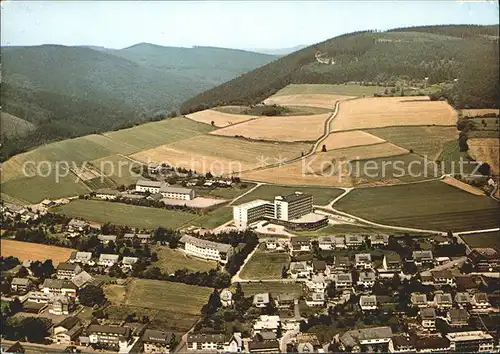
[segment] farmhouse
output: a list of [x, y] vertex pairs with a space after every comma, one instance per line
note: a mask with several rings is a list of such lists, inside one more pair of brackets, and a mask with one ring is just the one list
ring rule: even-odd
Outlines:
[[82, 269], [78, 264], [62, 262], [63, 263], [59, 263], [57, 267], [57, 271], [56, 275], [57, 279], [63, 279], [70, 280], [83, 270]]
[[190, 254], [203, 259], [215, 260], [223, 264], [227, 263], [228, 259], [231, 255], [231, 245], [220, 243], [199, 239], [195, 237], [187, 235], [183, 235], [179, 241], [180, 245], [184, 245], [184, 249], [186, 253]]
[[17, 277], [12, 279], [11, 286], [11, 290], [19, 294], [23, 294], [28, 292], [31, 288], [32, 286], [32, 282], [30, 279], [24, 278], [17, 278]]
[[45, 279], [43, 286], [43, 293], [54, 296], [59, 295], [66, 295], [76, 297], [77, 287], [71, 281], [58, 279]]
[[87, 330], [89, 337], [90, 343], [103, 344], [118, 347], [126, 347], [130, 339], [130, 328], [114, 326], [104, 325], [90, 325]]
[[145, 329], [142, 339], [144, 353], [169, 353], [171, 349], [171, 343], [175, 337], [174, 333], [155, 330]]
[[82, 332], [83, 328], [81, 321], [78, 317], [71, 316], [67, 317], [59, 323], [53, 327], [52, 336], [53, 341], [57, 343], [66, 345], [75, 344], [77, 341], [79, 336]]
[[118, 263], [119, 257], [119, 255], [113, 254], [101, 254], [98, 261], [98, 265], [108, 267], [110, 267], [116, 263]]

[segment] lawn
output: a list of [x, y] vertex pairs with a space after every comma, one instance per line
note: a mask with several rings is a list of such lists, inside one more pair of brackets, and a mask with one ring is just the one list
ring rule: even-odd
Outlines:
[[495, 231], [493, 232], [489, 232], [473, 234], [469, 234], [460, 236], [471, 248], [486, 248], [490, 247], [495, 248], [500, 251], [500, 231]]
[[325, 205], [343, 193], [343, 190], [335, 188], [319, 187], [296, 187], [290, 186], [268, 185], [263, 185], [239, 199], [235, 204], [242, 204], [256, 199], [273, 200], [275, 196], [291, 194], [297, 191], [312, 194], [313, 198], [314, 204], [319, 205]]
[[500, 210], [499, 203], [485, 196], [474, 195], [440, 181], [432, 181], [428, 182], [392, 186], [355, 189], [334, 205], [336, 209], [373, 221], [390, 225], [429, 229], [443, 231], [461, 231], [499, 227], [498, 214]]
[[190, 224], [196, 226], [206, 228], [214, 228], [232, 220], [233, 216], [233, 212], [232, 207], [223, 206], [208, 213], [191, 221]]
[[140, 125], [127, 129], [105, 133], [105, 135], [115, 141], [132, 146], [137, 150], [146, 149], [161, 145], [166, 144], [185, 139], [214, 130], [214, 127], [185, 118], [177, 117]]
[[130, 205], [120, 203], [90, 200], [77, 199], [68, 204], [52, 208], [53, 212], [64, 214], [71, 217], [79, 217], [83, 219], [100, 223], [104, 223], [109, 222], [113, 224], [122, 225], [139, 228], [152, 229], [161, 226], [174, 229], [188, 222], [197, 216], [194, 214], [178, 211]]
[[298, 296], [303, 296], [303, 285], [300, 283], [295, 283], [265, 282], [258, 283], [253, 281], [252, 283], [242, 283], [242, 288], [244, 292], [246, 297], [254, 295], [258, 293], [269, 292], [274, 296], [283, 293], [294, 294]]
[[201, 271], [201, 272], [208, 271], [217, 267], [217, 263], [213, 261], [202, 260], [185, 254], [183, 251], [171, 249], [165, 246], [156, 246], [154, 249], [158, 256], [159, 260], [151, 264], [160, 268], [163, 272], [169, 273], [167, 274], [173, 273], [177, 270], [186, 268], [187, 269], [194, 272]]
[[248, 279], [252, 280], [257, 279], [282, 279], [282, 269], [284, 264], [288, 267], [291, 258], [284, 252], [276, 253], [278, 252], [267, 252], [264, 250], [258, 249], [244, 267], [240, 275], [242, 279]]
[[56, 266], [60, 262], [66, 262], [70, 257], [73, 249], [69, 248], [47, 245], [35, 243], [18, 241], [13, 240], [1, 239], [0, 244], [1, 256], [4, 257], [12, 256], [18, 258], [21, 262], [25, 260], [33, 260], [44, 261], [50, 258]]
[[365, 131], [371, 134], [375, 135], [392, 143], [413, 151], [415, 153], [423, 156], [427, 156], [429, 160], [434, 160], [438, 158], [442, 151], [446, 142], [458, 139], [458, 130], [454, 127], [419, 126], [415, 127], [393, 127], [369, 129]]
[[301, 94], [335, 94], [351, 96], [361, 96], [366, 95], [371, 96], [375, 93], [383, 93], [386, 87], [370, 86], [365, 86], [350, 84], [290, 84], [276, 93], [275, 96]]

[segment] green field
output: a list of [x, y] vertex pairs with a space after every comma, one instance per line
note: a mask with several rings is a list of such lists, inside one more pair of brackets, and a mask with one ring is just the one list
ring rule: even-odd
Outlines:
[[386, 87], [370, 86], [365, 86], [350, 84], [290, 84], [276, 93], [275, 95], [313, 94], [333, 94], [355, 96], [361, 96], [366, 95], [371, 96], [375, 93], [383, 93]]
[[460, 236], [471, 248], [488, 248], [490, 247], [495, 248], [500, 251], [500, 231], [495, 231], [493, 232], [488, 232], [473, 234], [464, 235]]
[[[287, 116], [310, 115], [321, 114], [331, 112], [331, 109], [323, 108], [319, 107], [299, 106], [290, 106], [286, 107], [288, 111], [280, 116]], [[253, 109], [249, 107], [241, 106], [221, 106], [219, 107], [215, 107], [212, 109], [223, 113], [234, 114], [260, 115], [261, 115], [262, 106], [258, 106]], [[261, 110], [257, 112], [257, 108]]]
[[469, 174], [473, 172], [476, 167], [472, 164], [468, 163], [469, 161], [469, 156], [467, 152], [460, 152], [460, 151], [457, 139], [446, 143], [440, 156], [439, 157], [439, 161], [441, 161], [444, 169], [448, 173], [453, 174], [457, 174], [462, 172]]
[[196, 194], [200, 196], [207, 196], [225, 199], [231, 200], [253, 188], [257, 184], [248, 182], [244, 182], [235, 184], [231, 187], [227, 188], [223, 188], [209, 189], [201, 187], [195, 187]]
[[128, 185], [133, 184], [142, 177], [136, 175], [131, 169], [135, 167], [140, 167], [142, 164], [133, 161], [121, 155], [112, 155], [99, 159], [89, 162], [106, 176], [118, 185]]
[[288, 186], [266, 185], [262, 185], [255, 190], [239, 199], [235, 204], [240, 204], [251, 201], [256, 199], [273, 200], [275, 196], [282, 195], [291, 194], [297, 191], [312, 194], [314, 204], [319, 205], [325, 205], [343, 193], [343, 190], [335, 188], [321, 187], [298, 187]]
[[446, 231], [460, 231], [491, 228], [499, 226], [498, 217], [500, 210], [498, 202], [487, 197], [474, 195], [439, 181], [382, 187], [355, 189], [334, 205], [336, 209], [376, 222], [389, 225], [400, 226]]
[[1, 184], [1, 188], [2, 192], [15, 198], [20, 198], [31, 203], [37, 203], [45, 199], [56, 199], [64, 197], [73, 196], [88, 193], [89, 189], [80, 181], [77, 181], [77, 176], [69, 172], [69, 175], [65, 177], [60, 177], [58, 183], [56, 183], [56, 176], [54, 172], [47, 177], [43, 177], [39, 176], [22, 178], [10, 180]]
[[242, 288], [246, 296], [254, 295], [258, 293], [269, 292], [274, 296], [283, 293], [294, 294], [298, 296], [302, 296], [304, 291], [302, 284], [298, 283], [291, 283], [269, 282], [253, 282], [251, 283], [242, 283]]
[[415, 153], [423, 156], [427, 156], [429, 160], [434, 160], [440, 156], [446, 142], [458, 139], [458, 130], [454, 127], [440, 127], [416, 126], [414, 127], [395, 127], [368, 129], [366, 131], [371, 134], [375, 135], [392, 143], [413, 151]]
[[164, 144], [166, 144], [185, 139], [214, 130], [215, 128], [210, 125], [197, 122], [186, 118], [178, 117], [155, 122], [139, 125], [132, 128], [111, 132], [105, 133], [105, 135], [115, 141], [135, 147], [138, 150], [147, 149]]
[[282, 279], [282, 271], [283, 265], [289, 266], [290, 258], [288, 254], [283, 252], [278, 253], [276, 252], [267, 252], [264, 250], [259, 249], [254, 253], [249, 261], [245, 265], [240, 275], [242, 279], [248, 279], [252, 280], [259, 279]]
[[206, 228], [214, 228], [223, 224], [233, 219], [233, 212], [232, 207], [225, 207], [223, 206], [208, 213], [191, 221], [190, 224], [196, 226]]
[[154, 249], [158, 256], [158, 261], [153, 263], [153, 266], [157, 266], [164, 272], [170, 274], [175, 272], [176, 270], [185, 268], [193, 272], [202, 271], [202, 272], [217, 268], [217, 262], [203, 260], [186, 254], [180, 250], [175, 250], [165, 246], [156, 246]]
[[124, 225], [139, 228], [152, 229], [161, 226], [168, 228], [176, 228], [188, 222], [196, 217], [196, 215], [179, 211], [130, 205], [120, 203], [101, 201], [77, 199], [66, 205], [56, 207], [51, 209], [54, 212], [67, 215], [71, 217], [79, 217], [84, 219], [101, 223], [109, 222], [113, 224]]

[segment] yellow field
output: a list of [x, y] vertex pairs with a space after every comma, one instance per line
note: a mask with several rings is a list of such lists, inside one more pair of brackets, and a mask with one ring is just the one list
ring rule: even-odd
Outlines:
[[[328, 186], [351, 187], [355, 181], [348, 174], [346, 170], [347, 164], [338, 164], [342, 161], [353, 161], [361, 159], [373, 159], [383, 157], [388, 157], [408, 154], [408, 150], [387, 142], [378, 144], [366, 146], [361, 146], [343, 149], [332, 150], [324, 153], [319, 152], [303, 160], [277, 167], [262, 170], [246, 172], [242, 174], [242, 178], [263, 182], [299, 185], [307, 185]], [[393, 183], [397, 183], [397, 180], [387, 179], [382, 184]], [[340, 174], [339, 166], [343, 166]], [[375, 183], [370, 180], [370, 184]]]
[[317, 151], [321, 151], [322, 145], [326, 145], [327, 151], [332, 150], [358, 146], [371, 145], [375, 144], [384, 143], [385, 140], [369, 133], [358, 130], [353, 131], [348, 131], [342, 132], [330, 133], [326, 139], [318, 146]]
[[331, 124], [331, 131], [338, 131], [393, 126], [436, 125], [448, 126], [456, 124], [456, 113], [453, 108], [443, 101], [430, 101], [428, 97], [391, 97], [389, 98], [364, 98], [342, 102], [338, 114]]
[[468, 192], [475, 195], [484, 195], [483, 191], [475, 187], [456, 179], [452, 177], [446, 176], [442, 181], [447, 184], [451, 185], [460, 189]]
[[466, 140], [469, 147], [469, 153], [475, 160], [488, 163], [490, 166], [493, 173], [498, 175], [500, 171], [500, 160], [499, 147], [500, 141], [496, 138], [473, 138]]
[[350, 96], [327, 94], [295, 94], [293, 95], [286, 95], [272, 96], [267, 99], [263, 102], [268, 105], [275, 104], [283, 106], [305, 106], [325, 108], [330, 109], [334, 109], [336, 101], [341, 100], [348, 99], [354, 96]]
[[258, 116], [251, 115], [237, 114], [231, 114], [218, 111], [217, 110], [207, 109], [208, 110], [199, 111], [185, 116], [188, 118], [198, 122], [209, 124], [213, 121], [215, 127], [223, 127], [242, 122], [252, 119], [258, 118]]
[[44, 261], [48, 259], [52, 260], [54, 265], [57, 265], [58, 263], [67, 261], [70, 257], [73, 250], [68, 248], [46, 245], [36, 243], [24, 242], [12, 240], [0, 239], [1, 247], [1, 256], [5, 257], [12, 256], [16, 257], [21, 261], [27, 260], [40, 261]]
[[228, 136], [232, 137], [237, 135], [256, 140], [285, 141], [285, 142], [304, 141], [314, 141], [323, 135], [325, 123], [331, 113], [324, 114], [300, 116], [288, 116], [266, 117], [249, 121], [236, 125], [213, 131], [209, 134]]
[[170, 165], [184, 167], [202, 173], [210, 172], [214, 174], [228, 174], [276, 163], [278, 159], [291, 159], [300, 156], [302, 152], [306, 153], [310, 148], [310, 144], [302, 143], [285, 143], [253, 141], [219, 136], [205, 135], [170, 144], [164, 145], [132, 155], [133, 159], [145, 162], [166, 163]]
[[466, 117], [474, 117], [483, 115], [491, 113], [500, 114], [500, 109], [462, 109], [461, 111], [463, 116]]

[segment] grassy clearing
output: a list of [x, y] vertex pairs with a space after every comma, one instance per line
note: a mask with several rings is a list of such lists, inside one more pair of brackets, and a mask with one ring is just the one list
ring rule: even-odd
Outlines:
[[343, 190], [335, 188], [309, 187], [278, 186], [276, 185], [262, 185], [250, 193], [244, 196], [237, 201], [236, 204], [241, 204], [255, 199], [274, 200], [274, 196], [291, 194], [297, 191], [312, 194], [313, 196], [314, 204], [319, 205], [325, 205], [343, 193]]
[[156, 122], [143, 124], [132, 128], [107, 133], [104, 135], [115, 141], [132, 146], [138, 150], [151, 148], [157, 146], [189, 138], [200, 134], [207, 133], [215, 128], [206, 124], [195, 122], [186, 118], [177, 117]]
[[294, 294], [298, 296], [303, 296], [303, 288], [302, 284], [298, 283], [289, 283], [271, 282], [251, 283], [242, 283], [242, 288], [245, 294], [245, 296], [249, 296], [264, 292], [270, 292], [274, 297], [278, 294], [283, 293]]
[[248, 279], [252, 280], [259, 279], [281, 279], [283, 265], [289, 266], [290, 258], [285, 252], [276, 253], [278, 252], [267, 252], [264, 250], [258, 249], [244, 267], [240, 275], [242, 279]]
[[375, 135], [392, 143], [403, 147], [409, 150], [411, 149], [415, 153], [423, 156], [427, 156], [429, 160], [434, 160], [438, 158], [442, 151], [446, 142], [458, 139], [458, 132], [455, 127], [442, 127], [422, 126], [420, 127], [396, 127], [378, 128], [366, 130], [369, 133]]
[[233, 219], [233, 214], [232, 207], [221, 207], [204, 215], [193, 220], [190, 224], [196, 226], [206, 228], [214, 228], [223, 224]]
[[127, 290], [125, 285], [111, 284], [106, 284], [103, 289], [107, 299], [112, 303], [115, 304], [122, 304], [125, 300]]
[[366, 95], [371, 96], [375, 93], [383, 93], [385, 89], [384, 87], [372, 86], [350, 85], [352, 84], [343, 85], [345, 84], [290, 84], [276, 93], [275, 96], [301, 94], [335, 94], [351, 96], [361, 96]]
[[121, 155], [111, 155], [106, 157], [99, 159], [91, 161], [90, 163], [103, 173], [102, 174], [109, 178], [118, 185], [128, 185], [133, 184], [142, 177], [136, 175], [132, 170], [132, 168], [141, 166], [141, 164], [133, 161]]
[[51, 259], [55, 265], [61, 262], [67, 261], [70, 257], [73, 249], [67, 248], [20, 241], [1, 239], [0, 244], [1, 256], [5, 257], [12, 256], [17, 258], [21, 261], [26, 260], [33, 260], [44, 261], [48, 259]]
[[174, 272], [177, 270], [186, 268], [191, 271], [208, 271], [217, 267], [217, 263], [212, 261], [207, 261], [187, 255], [183, 252], [179, 250], [173, 250], [168, 247], [164, 246], [158, 246], [153, 249], [157, 253], [159, 260], [152, 265], [158, 267], [169, 274]]
[[109, 222], [113, 224], [123, 225], [140, 228], [151, 229], [161, 226], [168, 228], [176, 228], [188, 222], [196, 217], [196, 215], [184, 212], [154, 208], [144, 207], [111, 202], [91, 200], [82, 200], [78, 199], [71, 202], [71, 203], [53, 208], [52, 211], [58, 213], [67, 215], [71, 217], [79, 217], [84, 219], [101, 223]]
[[489, 232], [473, 234], [463, 235], [460, 237], [472, 248], [488, 248], [490, 247], [495, 248], [500, 251], [500, 231], [495, 231], [493, 232]]
[[335, 208], [372, 221], [390, 225], [439, 230], [445, 231], [449, 230], [460, 231], [498, 227], [498, 221], [499, 203], [487, 197], [474, 195], [439, 181], [384, 187], [356, 189], [352, 191], [336, 204]]

